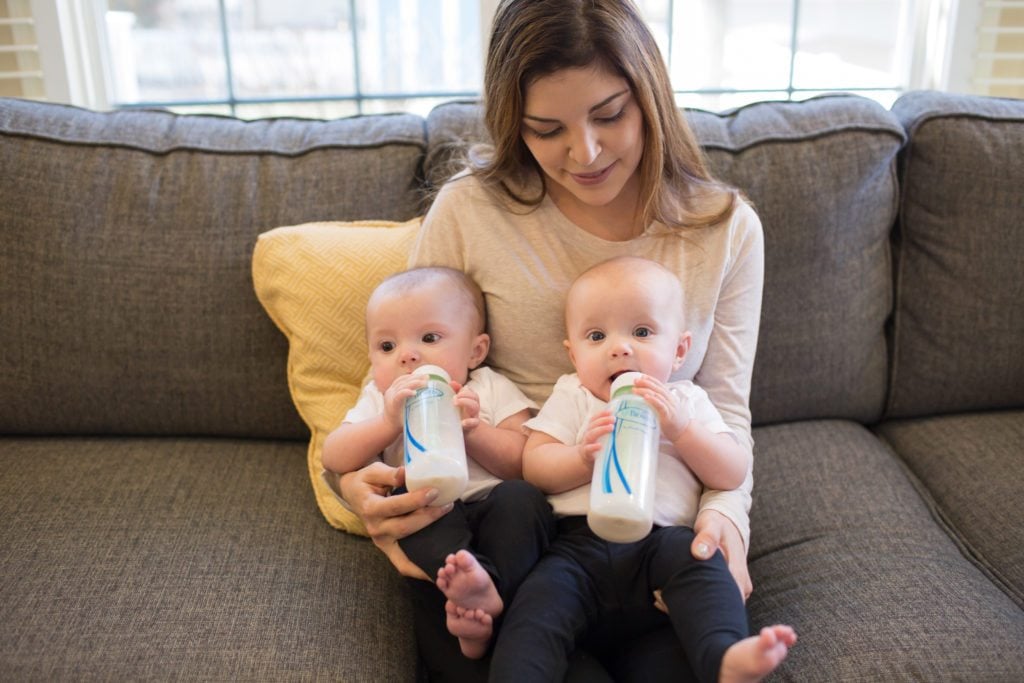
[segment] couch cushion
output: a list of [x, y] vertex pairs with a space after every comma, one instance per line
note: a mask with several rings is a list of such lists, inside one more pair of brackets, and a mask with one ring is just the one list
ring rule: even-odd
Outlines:
[[58, 105], [0, 99], [0, 293], [0, 432], [31, 434], [88, 433], [234, 435], [302, 437], [306, 432], [289, 401], [284, 372], [286, 345], [251, 294], [250, 259], [257, 234], [277, 226], [317, 220], [373, 218], [406, 219], [418, 214], [420, 194], [414, 185], [424, 147], [422, 120], [412, 115], [373, 116], [332, 121], [266, 120], [250, 122], [211, 116], [185, 116], [153, 111], [99, 113]]
[[753, 627], [779, 622], [794, 624], [800, 639], [780, 668], [779, 679], [804, 681], [947, 680], [992, 681], [1024, 680], [1024, 658], [1020, 657], [1024, 634], [1024, 612], [961, 552], [961, 548], [940, 528], [899, 459], [867, 429], [849, 422], [824, 421], [799, 423], [755, 429], [755, 483], [749, 561], [755, 589], [748, 604]]
[[[751, 199], [764, 224], [766, 256], [765, 291], [758, 353], [754, 371], [751, 404], [754, 423], [823, 417], [843, 417], [867, 422], [879, 418], [885, 402], [887, 359], [884, 325], [891, 310], [891, 265], [888, 239], [896, 216], [898, 198], [895, 159], [904, 137], [899, 121], [877, 104], [862, 97], [824, 97], [800, 103], [765, 102], [722, 114], [690, 110], [687, 116], [717, 175], [742, 189]], [[483, 138], [479, 105], [456, 103], [436, 107], [427, 118], [428, 146], [424, 175], [434, 183], [442, 182], [452, 171], [451, 161], [468, 141]]]
[[803, 102], [754, 104], [729, 113], [690, 112], [689, 121], [707, 153], [713, 171], [748, 194], [764, 225], [766, 252], [764, 296], [759, 344], [752, 385], [751, 411], [755, 423], [836, 416], [866, 422], [878, 419], [884, 404], [887, 370], [885, 323], [891, 309], [891, 268], [888, 241], [899, 197], [894, 163], [904, 136], [898, 122], [879, 105], [862, 97], [822, 97]]
[[259, 300], [289, 341], [288, 382], [294, 403], [311, 432], [307, 459], [313, 487], [322, 512], [332, 525], [355, 533], [366, 534], [362, 521], [342, 506], [323, 478], [322, 449], [325, 438], [339, 423], [357, 400], [370, 366], [365, 333], [365, 309], [371, 293], [385, 277], [406, 268], [409, 253], [420, 224], [419, 218], [403, 224], [367, 221], [358, 223], [317, 223], [277, 228], [259, 236], [253, 257], [253, 280]]
[[1024, 269], [1021, 265], [1024, 252], [1024, 162], [1024, 101], [917, 92], [902, 96], [892, 107], [911, 135], [901, 160], [901, 179], [904, 190], [900, 212], [898, 264], [893, 335], [894, 351], [888, 417], [908, 417], [994, 408], [1024, 407]]
[[0, 544], [4, 577], [0, 584], [0, 680], [288, 680], [410, 681], [415, 679], [416, 653], [403, 581], [368, 540], [339, 533], [323, 523], [310, 493], [302, 443], [219, 440], [47, 439], [0, 439]]
[[1024, 411], [1008, 411], [980, 414], [888, 421], [878, 426], [878, 430], [906, 462], [913, 473], [926, 486], [938, 513], [962, 542], [969, 553], [990, 572], [1024, 608], [1024, 472]]
[[424, 164], [424, 174], [429, 187], [436, 189], [462, 168], [466, 149], [479, 142], [489, 140], [482, 118], [482, 108], [478, 101], [453, 101], [441, 104], [431, 110], [427, 118], [427, 148]]

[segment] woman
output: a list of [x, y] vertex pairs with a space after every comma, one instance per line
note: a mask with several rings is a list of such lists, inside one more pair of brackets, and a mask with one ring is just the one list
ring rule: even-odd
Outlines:
[[[497, 8], [485, 74], [485, 121], [493, 146], [472, 151], [468, 170], [443, 186], [424, 222], [410, 265], [445, 265], [466, 271], [485, 291], [493, 343], [488, 362], [540, 404], [571, 363], [562, 347], [564, 294], [574, 277], [594, 264], [618, 255], [637, 255], [658, 261], [680, 276], [686, 296], [686, 317], [697, 349], [672, 379], [691, 379], [704, 388], [745, 448], [751, 449], [749, 394], [763, 286], [763, 237], [759, 219], [737, 191], [711, 178], [700, 149], [676, 106], [664, 61], [645, 23], [629, 0], [506, 0]], [[400, 473], [377, 464], [342, 479], [342, 492], [378, 545], [394, 559], [394, 540], [432, 522], [441, 512], [424, 506], [424, 492], [386, 498], [382, 492], [400, 481]], [[751, 482], [749, 473], [741, 490], [703, 494], [692, 554], [702, 560], [721, 548], [744, 598], [752, 589], [745, 561]], [[616, 644], [617, 657], [603, 662], [618, 681], [628, 676], [646, 680], [677, 676], [683, 658], [668, 625], [628, 646]], [[443, 619], [432, 616], [434, 627], [424, 621], [438, 606], [423, 604], [438, 592], [416, 601], [421, 652], [434, 674], [472, 677], [443, 655]], [[440, 641], [426, 637], [439, 629]]]

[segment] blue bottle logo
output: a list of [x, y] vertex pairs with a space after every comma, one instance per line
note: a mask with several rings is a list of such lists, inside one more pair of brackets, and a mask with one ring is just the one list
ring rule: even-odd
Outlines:
[[635, 433], [641, 436], [658, 423], [653, 411], [642, 402], [623, 400], [616, 410], [613, 431], [609, 438], [608, 455], [605, 459], [602, 475], [602, 489], [604, 493], [610, 494], [613, 490], [612, 470], [614, 466], [616, 478], [621, 484], [627, 494], [632, 495], [632, 488], [623, 469], [620, 457], [620, 444]]
[[[427, 401], [434, 400], [441, 400], [444, 396], [444, 391], [429, 385], [418, 390], [414, 396], [407, 399], [404, 408], [404, 461], [407, 466], [413, 460], [413, 452], [426, 453], [427, 447], [414, 437], [410, 428], [410, 411], [415, 408], [422, 409]], [[437, 379], [444, 382], [443, 378], [431, 375], [429, 379]]]

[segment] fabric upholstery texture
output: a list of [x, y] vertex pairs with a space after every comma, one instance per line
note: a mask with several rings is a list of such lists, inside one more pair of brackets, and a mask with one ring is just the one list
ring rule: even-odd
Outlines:
[[414, 681], [416, 654], [404, 584], [369, 540], [336, 532], [323, 522], [310, 493], [301, 442], [212, 439], [126, 439], [108, 438], [0, 438], [0, 543], [3, 571], [0, 592], [0, 672], [5, 680], [255, 680]]
[[[920, 91], [900, 97], [892, 109], [912, 134], [901, 160], [902, 199], [898, 236], [899, 251], [894, 322], [894, 354], [887, 416], [899, 418], [972, 410], [1016, 407], [1024, 404], [1024, 302], [1024, 227], [1021, 216], [1024, 164], [1020, 163], [1024, 124], [1024, 101], [973, 98]], [[978, 339], [985, 339], [980, 354]]]
[[879, 418], [884, 405], [887, 371], [885, 323], [892, 307], [889, 233], [895, 220], [899, 194], [894, 161], [905, 136], [897, 120], [876, 103], [861, 98], [842, 96], [771, 105], [755, 104], [724, 114], [689, 111], [689, 122], [707, 154], [714, 173], [747, 194], [761, 218], [765, 234], [765, 285], [759, 342], [752, 385], [751, 408], [754, 424], [813, 418], [846, 418], [868, 423]]
[[70, 107], [4, 100], [0, 104], [0, 286], [0, 350], [6, 370], [0, 374], [0, 395], [19, 398], [0, 402], [0, 432], [11, 434], [183, 434], [264, 437], [304, 437], [305, 431], [290, 405], [282, 372], [287, 347], [252, 295], [250, 260], [257, 234], [274, 227], [310, 221], [374, 218], [405, 220], [418, 214], [420, 195], [414, 184], [424, 146], [421, 118], [409, 115], [359, 118], [334, 122], [279, 120], [248, 122], [209, 116], [189, 117], [160, 112], [97, 113]]
[[420, 224], [419, 218], [401, 224], [379, 221], [348, 223], [317, 223], [277, 228], [259, 236], [253, 255], [253, 280], [259, 301], [290, 342], [287, 367], [290, 394], [311, 435], [307, 456], [310, 476], [321, 511], [332, 525], [354, 533], [366, 534], [365, 528], [355, 515], [342, 506], [322, 478], [322, 448], [324, 440], [356, 402], [369, 368], [368, 351], [365, 336], [365, 307], [371, 293], [385, 277], [405, 269], [412, 244]]
[[877, 681], [913, 680], [1024, 681], [1024, 611], [988, 578], [939, 527], [898, 458], [865, 427], [851, 422], [811, 421], [755, 429], [754, 492], [749, 560], [754, 589], [748, 604], [753, 628], [779, 622], [793, 624], [800, 638], [772, 680], [815, 681]]
[[489, 140], [482, 118], [482, 109], [478, 101], [455, 101], [441, 104], [431, 110], [426, 121], [428, 143], [424, 163], [424, 176], [429, 188], [437, 189], [449, 178], [461, 169], [466, 150], [476, 144]]
[[1024, 507], [1024, 412], [1018, 410], [987, 413], [887, 421], [876, 429], [902, 457], [916, 477], [922, 482], [940, 515], [965, 548], [1024, 609]]

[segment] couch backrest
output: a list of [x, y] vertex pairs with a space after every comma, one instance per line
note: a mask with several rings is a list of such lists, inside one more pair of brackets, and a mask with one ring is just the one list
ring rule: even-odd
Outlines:
[[909, 142], [901, 156], [900, 173], [903, 192], [896, 241], [898, 248], [891, 387], [887, 416], [902, 417], [1024, 406], [1024, 101], [951, 95], [932, 92], [913, 92], [900, 97], [892, 109], [909, 132]]
[[[0, 433], [201, 434], [300, 437], [306, 433], [289, 400], [285, 377], [286, 344], [251, 294], [250, 259], [257, 234], [273, 227], [314, 220], [405, 219], [422, 212], [420, 177], [437, 186], [451, 171], [452, 149], [483, 137], [478, 104], [443, 104], [427, 118], [390, 114], [324, 122], [286, 119], [251, 122], [153, 112], [95, 113], [67, 106], [0, 100]], [[885, 413], [893, 417], [1024, 405], [1024, 286], [1022, 214], [1024, 103], [913, 92], [899, 99], [891, 113], [863, 97], [826, 97], [799, 103], [763, 103], [720, 114], [691, 110], [687, 115], [717, 174], [744, 190], [760, 214], [766, 234], [766, 289], [751, 404], [755, 423], [839, 416], [870, 423]], [[887, 379], [885, 323], [893, 307], [889, 235], [898, 209], [900, 215], [891, 380]], [[907, 130], [911, 136], [901, 157], [901, 205], [895, 163]]]
[[[761, 103], [723, 114], [689, 110], [687, 116], [717, 175], [739, 187], [751, 199], [762, 220], [766, 239], [766, 284], [751, 402], [754, 423], [839, 416], [870, 423], [881, 415], [885, 400], [887, 369], [885, 324], [891, 309], [891, 265], [888, 239], [899, 206], [895, 159], [905, 136], [899, 122], [881, 106], [865, 98], [847, 96], [820, 98], [800, 103]], [[427, 179], [438, 184], [449, 174], [452, 148], [483, 136], [479, 106], [463, 103], [438, 106], [428, 117]]]
[[330, 121], [271, 120], [247, 122], [212, 116], [184, 116], [152, 111], [97, 113], [59, 105], [0, 99], [0, 433], [43, 434], [185, 434], [299, 437], [308, 434], [290, 401], [285, 374], [286, 342], [256, 301], [251, 282], [251, 256], [257, 235], [269, 228], [315, 220], [408, 219], [420, 211], [421, 193], [416, 183], [425, 146], [422, 118], [407, 115], [377, 116]]

